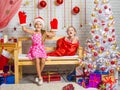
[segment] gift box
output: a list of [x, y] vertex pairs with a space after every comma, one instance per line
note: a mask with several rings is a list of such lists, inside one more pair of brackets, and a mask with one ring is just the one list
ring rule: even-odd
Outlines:
[[76, 68], [76, 81], [79, 85], [84, 87], [87, 88], [89, 84], [89, 73], [87, 73], [85, 72], [85, 68], [77, 67]]
[[95, 70], [94, 73], [99, 74], [108, 75], [110, 73], [107, 71], [103, 71]]
[[109, 75], [101, 75], [101, 80], [104, 82], [109, 82], [110, 84], [110, 82], [115, 80], [115, 79], [114, 75], [107, 74]]
[[62, 88], [62, 90], [75, 90], [73, 84], [69, 84], [67, 85]]
[[92, 87], [97, 88], [99, 84], [101, 81], [101, 74], [90, 73], [89, 86], [90, 87]]
[[15, 80], [14, 75], [4, 75], [6, 76], [1, 75], [0, 78], [0, 85], [3, 84], [14, 84], [15, 83], [14, 80]]
[[61, 79], [61, 77], [59, 73], [51, 72], [47, 73], [42, 73], [43, 80], [44, 82], [47, 81], [47, 82], [54, 81], [60, 81]]

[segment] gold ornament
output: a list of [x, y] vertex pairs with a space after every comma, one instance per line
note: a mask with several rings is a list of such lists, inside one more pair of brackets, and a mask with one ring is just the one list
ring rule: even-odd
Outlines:
[[92, 24], [91, 29], [94, 29], [94, 26]]
[[95, 69], [98, 67], [95, 65], [92, 67]]
[[103, 36], [106, 40], [107, 36], [105, 33]]
[[106, 62], [106, 66], [109, 66], [109, 62]]
[[107, 51], [106, 54], [107, 55], [111, 54]]
[[94, 25], [95, 30], [97, 27], [98, 29], [98, 25]]
[[90, 15], [93, 17], [95, 17], [95, 14], [93, 13]]
[[97, 11], [100, 9], [96, 7], [94, 10]]
[[108, 2], [106, 0], [102, 0], [102, 3], [105, 4]]
[[115, 68], [118, 70], [116, 71], [120, 71], [120, 67]]
[[113, 18], [113, 16], [110, 16], [109, 19], [112, 20]]
[[96, 42], [96, 45], [99, 46], [100, 44], [100, 42]]
[[108, 23], [108, 27], [112, 26], [110, 25], [112, 24]]
[[96, 58], [92, 57], [92, 61], [95, 61], [95, 59]]
[[98, 4], [98, 0], [94, 0], [94, 4]]

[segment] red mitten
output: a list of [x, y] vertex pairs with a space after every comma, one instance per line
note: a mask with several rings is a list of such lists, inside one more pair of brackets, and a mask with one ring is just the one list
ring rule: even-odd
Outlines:
[[18, 15], [19, 17], [19, 21], [22, 26], [25, 25], [26, 25], [26, 16], [24, 12], [20, 11], [19, 11]]
[[58, 21], [55, 17], [51, 22], [50, 20], [50, 23], [52, 31], [57, 31], [58, 27]]

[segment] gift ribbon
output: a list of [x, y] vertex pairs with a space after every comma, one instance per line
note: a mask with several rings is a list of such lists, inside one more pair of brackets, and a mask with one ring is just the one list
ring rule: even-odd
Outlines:
[[92, 82], [99, 83], [99, 79], [97, 78], [96, 74], [94, 74], [94, 78], [95, 79], [91, 80], [90, 81], [94, 87], [94, 83]]

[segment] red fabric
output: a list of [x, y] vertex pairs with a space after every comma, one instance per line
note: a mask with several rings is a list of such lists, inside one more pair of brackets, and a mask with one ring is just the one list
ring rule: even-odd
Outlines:
[[5, 66], [9, 63], [8, 62], [9, 59], [2, 55], [0, 55], [0, 70], [3, 70], [4, 66]]
[[5, 28], [8, 24], [14, 15], [15, 15], [21, 4], [22, 0], [0, 0], [0, 29]]
[[77, 49], [79, 45], [79, 42], [75, 43], [74, 44], [69, 42], [65, 41], [65, 37], [62, 38], [57, 41], [57, 46], [55, 51], [47, 53], [48, 56], [72, 56], [76, 54]]

